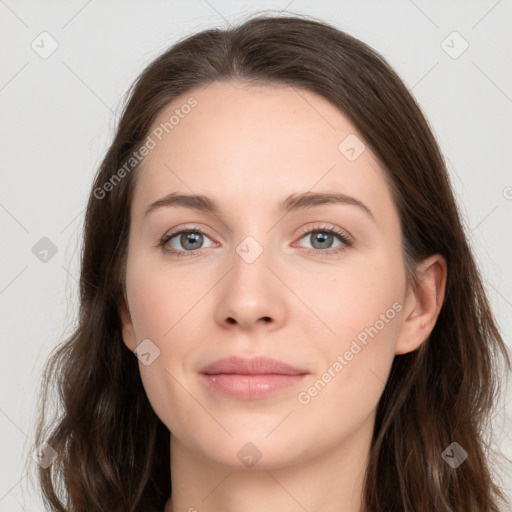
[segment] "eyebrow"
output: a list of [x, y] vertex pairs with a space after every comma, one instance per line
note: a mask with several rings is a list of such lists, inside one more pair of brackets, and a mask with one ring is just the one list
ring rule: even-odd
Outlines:
[[[362, 211], [375, 222], [375, 218], [371, 211], [366, 205], [356, 198], [340, 193], [320, 193], [306, 192], [299, 194], [293, 194], [279, 204], [279, 211], [285, 213], [331, 204], [340, 204], [354, 206], [358, 208]], [[167, 195], [151, 203], [146, 210], [145, 216], [157, 209], [165, 207], [182, 207], [199, 211], [212, 213], [216, 215], [220, 214], [220, 205], [213, 199], [203, 195], [193, 194], [183, 194], [175, 192]]]

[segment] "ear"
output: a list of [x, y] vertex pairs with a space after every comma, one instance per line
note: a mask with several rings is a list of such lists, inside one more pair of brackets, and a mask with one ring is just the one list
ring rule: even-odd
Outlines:
[[435, 325], [444, 300], [447, 275], [447, 265], [443, 256], [436, 254], [423, 261], [416, 270], [419, 283], [410, 286], [405, 300], [403, 318], [395, 347], [395, 354], [404, 354], [416, 350], [429, 336]]
[[132, 352], [136, 349], [136, 338], [134, 329], [129, 310], [127, 304], [126, 295], [120, 301], [118, 308], [119, 315], [121, 320], [122, 328], [122, 335], [124, 343]]

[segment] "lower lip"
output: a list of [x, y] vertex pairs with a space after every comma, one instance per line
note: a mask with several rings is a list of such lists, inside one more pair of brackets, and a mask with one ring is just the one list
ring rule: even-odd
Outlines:
[[215, 375], [201, 374], [202, 378], [206, 381], [210, 388], [218, 392], [236, 397], [240, 399], [256, 399], [264, 397], [276, 392], [296, 385], [302, 381], [306, 374], [293, 375], [273, 374], [244, 375], [238, 374], [217, 374]]

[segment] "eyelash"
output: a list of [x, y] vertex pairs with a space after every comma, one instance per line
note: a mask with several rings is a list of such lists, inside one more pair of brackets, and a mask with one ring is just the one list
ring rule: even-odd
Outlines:
[[[207, 237], [210, 238], [205, 232], [198, 228], [194, 227], [190, 227], [169, 234], [165, 234], [160, 240], [156, 247], [161, 247], [164, 252], [172, 254], [179, 257], [184, 256], [194, 256], [202, 250], [200, 249], [193, 251], [178, 251], [174, 249], [169, 249], [165, 247], [168, 241], [175, 237], [184, 233], [198, 233]], [[303, 239], [306, 235], [317, 232], [332, 234], [338, 237], [343, 244], [348, 247], [352, 247], [353, 241], [350, 236], [334, 227], [324, 226], [316, 226], [313, 228], [307, 228], [301, 232], [299, 239]], [[323, 256], [333, 254], [338, 254], [347, 248], [342, 246], [335, 249], [329, 249], [323, 250], [307, 248], [309, 254], [319, 255]]]

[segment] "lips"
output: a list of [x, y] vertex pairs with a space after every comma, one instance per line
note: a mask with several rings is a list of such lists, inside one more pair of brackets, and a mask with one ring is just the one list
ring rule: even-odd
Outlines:
[[238, 357], [231, 357], [225, 359], [221, 359], [201, 369], [201, 379], [210, 391], [244, 400], [253, 400], [263, 398], [278, 392], [298, 385], [309, 372], [303, 369], [297, 368], [278, 360], [265, 357], [256, 357], [249, 359], [245, 359]]
[[305, 370], [297, 368], [276, 359], [261, 356], [248, 359], [235, 356], [227, 358], [218, 360], [202, 368], [199, 372], [207, 375], [228, 374], [251, 375], [264, 375], [268, 374], [281, 375], [299, 375], [309, 373]]

